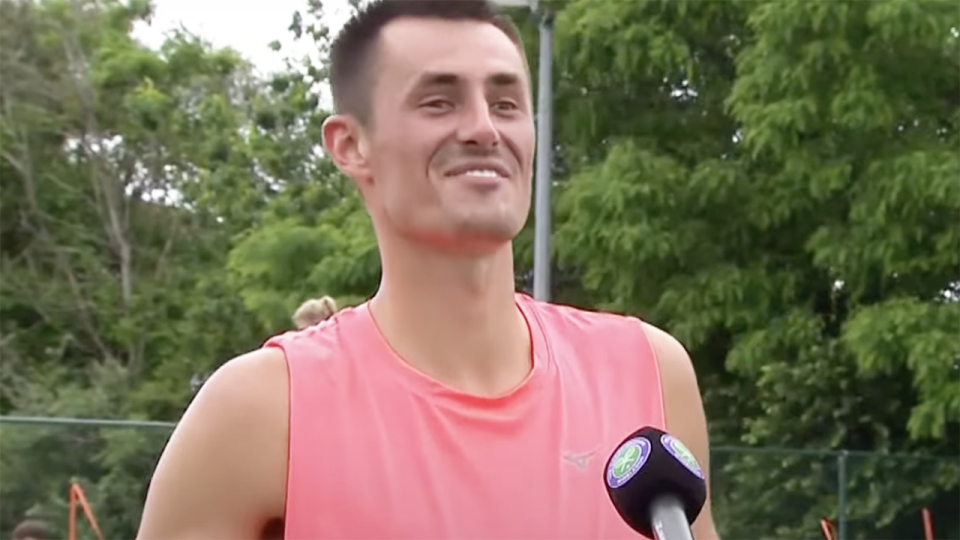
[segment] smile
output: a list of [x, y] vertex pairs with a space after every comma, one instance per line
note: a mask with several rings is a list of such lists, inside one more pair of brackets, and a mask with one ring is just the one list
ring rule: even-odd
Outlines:
[[470, 170], [463, 173], [459, 174], [459, 176], [465, 176], [481, 178], [498, 178], [502, 176], [499, 173], [493, 170], [485, 169], [479, 170]]
[[496, 178], [509, 178], [510, 172], [504, 167], [497, 163], [479, 163], [475, 162], [473, 163], [468, 163], [452, 169], [445, 174], [449, 177], [460, 176], [491, 179]]

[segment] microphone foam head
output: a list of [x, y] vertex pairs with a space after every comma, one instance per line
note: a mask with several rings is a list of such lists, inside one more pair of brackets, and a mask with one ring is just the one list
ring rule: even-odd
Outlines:
[[652, 427], [645, 427], [633, 433], [621, 442], [608, 460], [604, 469], [604, 480], [607, 491], [616, 510], [630, 527], [652, 539], [651, 507], [654, 500], [662, 495], [672, 495], [680, 501], [689, 522], [693, 523], [702, 509], [706, 499], [706, 485], [704, 473], [692, 454], [679, 440], [660, 430]]

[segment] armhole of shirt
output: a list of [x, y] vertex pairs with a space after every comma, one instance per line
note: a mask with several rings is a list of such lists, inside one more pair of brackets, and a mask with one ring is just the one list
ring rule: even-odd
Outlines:
[[660, 429], [667, 431], [666, 404], [664, 391], [660, 356], [657, 348], [650, 336], [645, 327], [646, 323], [639, 318], [635, 318], [639, 326], [640, 334], [645, 345], [648, 355], [647, 357], [652, 365], [650, 366], [655, 380], [654, 386], [658, 395], [659, 410], [658, 419]]
[[[297, 509], [291, 504], [299, 504], [294, 500], [301, 488], [298, 484], [296, 471], [298, 467], [300, 447], [311, 444], [302, 438], [310, 435], [302, 432], [301, 426], [303, 422], [296, 411], [309, 403], [303, 404], [303, 389], [299, 387], [304, 383], [304, 376], [297, 376], [301, 345], [304, 339], [292, 332], [270, 338], [262, 347], [278, 348], [284, 356], [287, 373], [288, 387], [287, 414], [288, 423], [284, 512], [284, 536], [289, 538], [292, 531], [291, 526], [295, 529], [298, 525], [292, 522], [288, 517], [303, 511]], [[294, 407], [298, 403], [302, 404], [298, 407]]]

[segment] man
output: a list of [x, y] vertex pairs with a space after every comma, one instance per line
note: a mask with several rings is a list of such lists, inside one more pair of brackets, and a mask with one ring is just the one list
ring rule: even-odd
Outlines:
[[53, 540], [54, 537], [50, 526], [46, 523], [42, 521], [34, 519], [26, 519], [15, 527], [12, 534], [12, 540]]
[[[249, 539], [284, 533], [287, 539], [483, 539], [637, 538], [612, 509], [602, 482], [604, 461], [623, 437], [642, 425], [660, 426], [685, 442], [708, 470], [708, 443], [703, 409], [692, 364], [682, 346], [667, 334], [636, 319], [545, 304], [515, 293], [511, 242], [528, 217], [535, 140], [529, 74], [516, 28], [482, 0], [385, 0], [367, 7], [347, 24], [332, 47], [332, 85], [337, 113], [323, 124], [324, 148], [342, 171], [355, 180], [375, 227], [382, 261], [382, 282], [369, 303], [342, 311], [316, 326], [272, 339], [267, 346], [226, 363], [206, 383], [184, 415], [161, 458], [151, 484], [138, 536], [140, 540]], [[693, 527], [697, 540], [717, 539], [708, 504]]]

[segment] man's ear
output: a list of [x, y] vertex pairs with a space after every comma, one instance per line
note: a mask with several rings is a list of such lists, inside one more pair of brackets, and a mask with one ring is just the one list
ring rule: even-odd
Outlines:
[[352, 116], [341, 114], [330, 115], [322, 124], [323, 146], [334, 162], [344, 173], [360, 183], [371, 177], [368, 159], [368, 149], [363, 130], [357, 121]]

